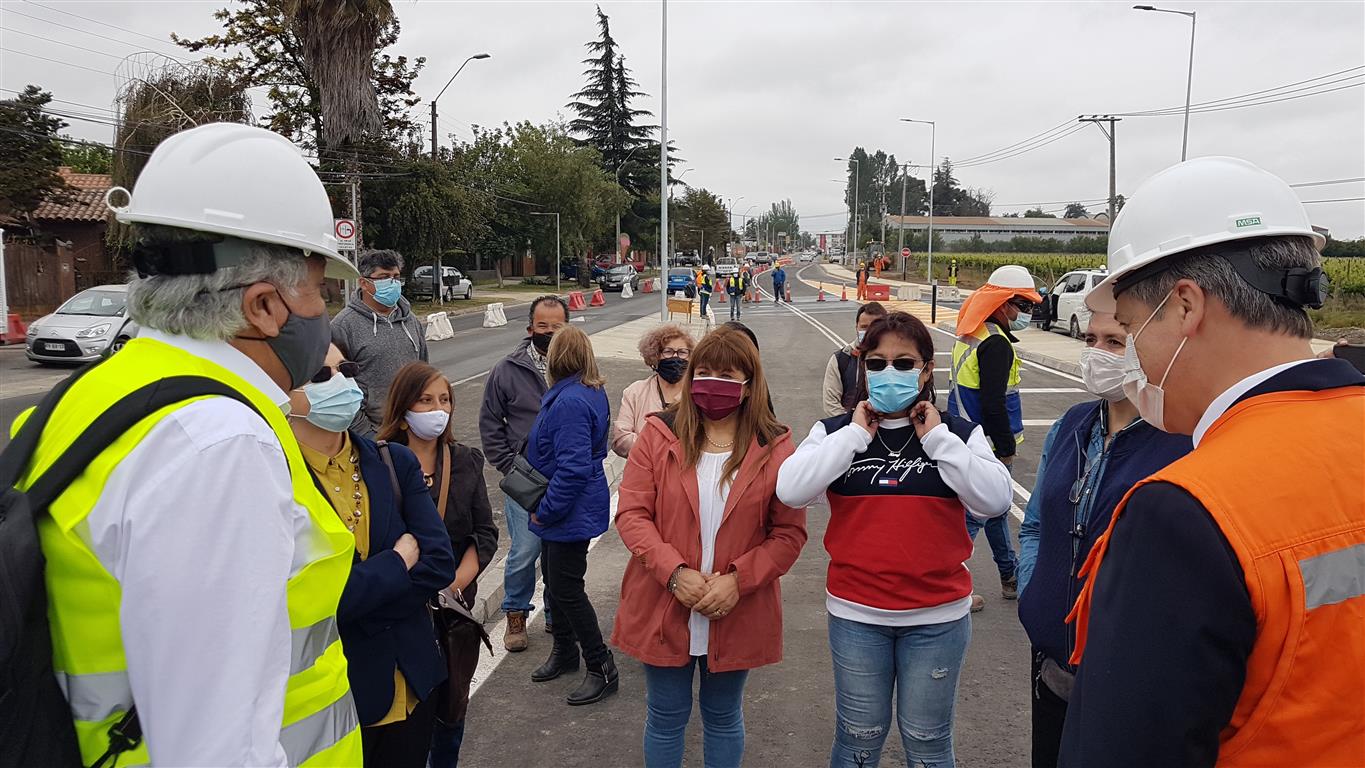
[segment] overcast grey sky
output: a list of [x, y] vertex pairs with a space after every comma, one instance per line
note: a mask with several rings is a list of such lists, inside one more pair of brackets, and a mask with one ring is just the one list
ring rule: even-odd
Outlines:
[[[685, 179], [725, 197], [744, 196], [736, 211], [790, 197], [810, 232], [843, 228], [842, 164], [831, 160], [858, 145], [894, 152], [902, 162], [929, 160], [929, 128], [897, 122], [901, 116], [938, 121], [937, 154], [961, 160], [1006, 147], [1085, 113], [1138, 111], [1183, 105], [1189, 38], [1189, 22], [1181, 16], [1134, 11], [1129, 2], [669, 2], [669, 132], [692, 171]], [[404, 30], [397, 51], [429, 60], [415, 91], [433, 96], [468, 55], [487, 51], [493, 58], [471, 63], [440, 102], [441, 132], [468, 138], [471, 126], [555, 119], [582, 82], [583, 44], [597, 35], [592, 2], [474, 2], [394, 0]], [[218, 29], [210, 13], [227, 2], [5, 0], [0, 15], [0, 87], [13, 90], [37, 82], [57, 98], [107, 108], [112, 104], [118, 58], [140, 49], [172, 51], [134, 32], [164, 40], [171, 31], [195, 37]], [[1171, 7], [1199, 12], [1193, 91], [1195, 103], [1245, 94], [1365, 65], [1365, 1], [1180, 3]], [[1344, 90], [1262, 106], [1192, 116], [1189, 155], [1227, 154], [1246, 158], [1294, 183], [1365, 177], [1365, 91], [1358, 68]], [[1032, 203], [1104, 198], [1107, 194], [1108, 143], [1097, 128], [1089, 127], [1032, 152], [958, 171], [961, 183], [993, 191], [997, 212], [1021, 211]], [[645, 98], [639, 106], [660, 112], [660, 2], [601, 2]], [[1118, 126], [1118, 191], [1130, 194], [1141, 180], [1180, 158], [1181, 116], [1125, 118]], [[1343, 239], [1365, 235], [1365, 201], [1309, 205], [1312, 220]], [[1365, 197], [1365, 182], [1299, 188], [1303, 200]], [[111, 128], [71, 120], [71, 134], [107, 142]], [[39, 60], [16, 51], [40, 54], [65, 63]], [[56, 46], [32, 34], [74, 45]], [[415, 115], [426, 120], [425, 101]]]

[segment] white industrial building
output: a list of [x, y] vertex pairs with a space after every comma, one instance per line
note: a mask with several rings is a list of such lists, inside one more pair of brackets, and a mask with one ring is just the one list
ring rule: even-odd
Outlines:
[[[945, 244], [978, 236], [985, 242], [1006, 242], [1015, 237], [1052, 238], [1063, 242], [1079, 236], [1106, 236], [1109, 230], [1108, 222], [1102, 219], [1086, 218], [1050, 218], [935, 216], [933, 220], [933, 231]], [[928, 216], [903, 216], [887, 215], [887, 229], [893, 231], [902, 226], [908, 231], [927, 231], [929, 224]]]

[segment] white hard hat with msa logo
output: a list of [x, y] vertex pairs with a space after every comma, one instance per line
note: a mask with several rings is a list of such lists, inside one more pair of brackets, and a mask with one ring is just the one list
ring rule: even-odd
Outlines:
[[1034, 280], [1026, 268], [1018, 265], [1006, 265], [998, 268], [992, 272], [987, 281], [988, 284], [1005, 288], [1011, 288], [1029, 291], [1035, 291]]
[[[131, 192], [118, 186], [106, 193], [106, 202], [120, 223], [162, 225], [246, 240], [277, 244], [325, 257], [327, 278], [357, 279], [357, 269], [338, 252], [332, 210], [322, 183], [296, 147], [281, 135], [262, 128], [234, 123], [212, 123], [185, 130], [162, 141], [153, 152]], [[159, 258], [157, 274], [203, 274], [233, 263], [241, 244], [230, 241], [165, 249]], [[116, 193], [129, 197], [126, 206], [112, 203]]]
[[[1109, 235], [1108, 260], [1109, 275], [1088, 294], [1084, 303], [1093, 311], [1113, 314], [1116, 306], [1114, 286], [1137, 277], [1136, 271], [1157, 273], [1161, 268], [1143, 269], [1164, 258], [1205, 246], [1256, 237], [1297, 235], [1311, 238], [1316, 249], [1322, 249], [1326, 239], [1312, 228], [1306, 211], [1292, 188], [1280, 178], [1243, 159], [1215, 156], [1192, 159], [1161, 171], [1143, 182], [1118, 214]], [[1234, 263], [1240, 275], [1259, 290], [1283, 295], [1270, 284], [1281, 278], [1303, 280], [1308, 274], [1258, 275], [1250, 264]], [[1277, 288], [1287, 287], [1282, 280]]]

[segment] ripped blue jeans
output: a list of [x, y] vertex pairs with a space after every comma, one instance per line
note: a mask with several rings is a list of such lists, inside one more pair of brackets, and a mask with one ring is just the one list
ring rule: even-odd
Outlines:
[[971, 635], [970, 615], [946, 623], [900, 627], [881, 626], [843, 619], [832, 615], [828, 617], [829, 637], [833, 660], [836, 708], [836, 728], [830, 762], [831, 768], [871, 768], [878, 765], [891, 721], [893, 694], [898, 726], [910, 768], [953, 768], [953, 720], [958, 681]]

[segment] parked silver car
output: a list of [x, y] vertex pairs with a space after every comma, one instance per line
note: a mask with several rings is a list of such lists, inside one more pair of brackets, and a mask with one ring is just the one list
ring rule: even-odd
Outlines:
[[126, 314], [127, 285], [106, 285], [91, 288], [77, 294], [59, 307], [55, 313], [42, 317], [29, 325], [26, 340], [26, 355], [29, 360], [43, 364], [92, 362], [120, 349], [130, 339], [137, 335], [138, 327]]

